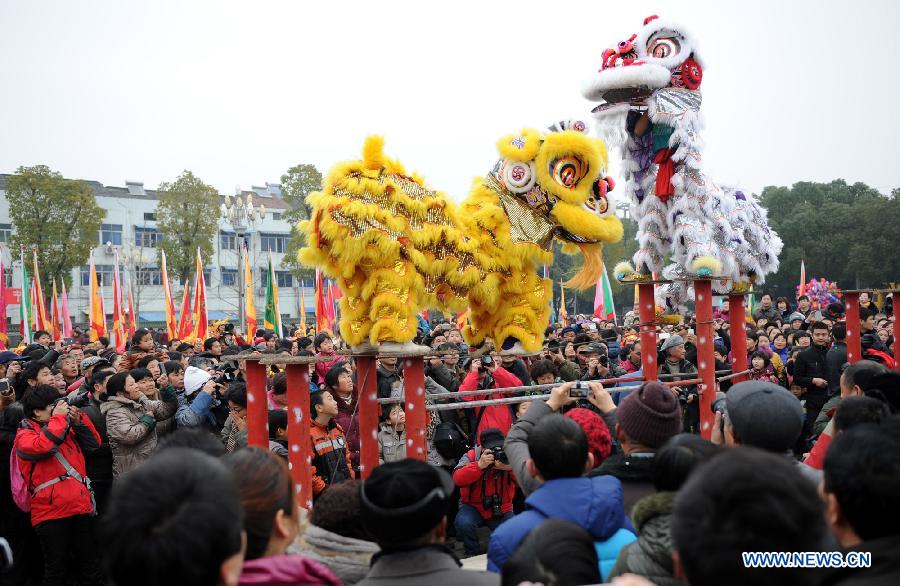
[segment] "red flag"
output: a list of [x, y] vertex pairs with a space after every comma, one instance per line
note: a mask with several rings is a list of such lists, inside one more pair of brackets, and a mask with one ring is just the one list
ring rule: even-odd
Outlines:
[[50, 331], [53, 340], [56, 341], [61, 340], [60, 317], [59, 308], [57, 300], [57, 290], [55, 281], [55, 277], [52, 281], [52, 288], [53, 292], [52, 301]]
[[325, 307], [328, 321], [328, 332], [335, 332], [336, 311], [335, 313], [335, 299], [333, 283], [329, 280], [328, 285], [328, 290]]
[[0, 250], [0, 350], [4, 349], [8, 346], [7, 325], [7, 305], [5, 297], [6, 296], [5, 271], [2, 256], [2, 250]]
[[197, 249], [196, 268], [197, 274], [195, 282], [195, 293], [193, 311], [194, 328], [192, 331], [192, 338], [195, 339], [205, 340], [207, 335], [208, 323], [205, 282], [203, 272], [203, 267], [199, 248]]
[[193, 327], [192, 314], [190, 306], [190, 285], [188, 281], [185, 285], [178, 329], [178, 337], [183, 341], [190, 337]]
[[316, 268], [315, 295], [315, 303], [316, 329], [317, 333], [329, 331], [325, 297], [322, 275], [320, 270]]
[[115, 253], [112, 290], [113, 298], [113, 334], [115, 338], [115, 345], [116, 351], [120, 353], [124, 352], [126, 347], [124, 315], [122, 301], [121, 281], [120, 277], [118, 252], [117, 249]]

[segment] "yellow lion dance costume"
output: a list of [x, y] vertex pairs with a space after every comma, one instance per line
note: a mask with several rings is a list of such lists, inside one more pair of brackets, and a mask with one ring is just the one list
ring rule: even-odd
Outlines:
[[308, 243], [300, 252], [300, 261], [337, 279], [342, 290], [340, 332], [349, 345], [411, 342], [417, 334], [417, 314], [427, 306], [455, 312], [470, 308], [470, 323], [462, 333], [470, 344], [479, 345], [488, 337], [508, 351], [539, 352], [550, 313], [551, 281], [537, 276], [538, 264], [552, 262], [551, 244], [554, 237], [563, 242], [566, 253], [582, 251], [585, 265], [567, 284], [581, 289], [595, 284], [602, 268], [601, 243], [619, 241], [624, 231], [608, 199], [607, 154], [604, 143], [585, 134], [586, 125], [581, 121], [558, 123], [544, 135], [531, 129], [500, 139], [497, 145], [501, 158], [487, 176], [476, 180], [467, 199], [458, 208], [441, 193], [427, 188], [420, 177], [406, 174], [401, 163], [384, 157], [381, 137], [369, 137], [364, 144], [362, 160], [339, 164], [332, 170], [321, 191], [309, 195], [312, 219], [301, 224]]

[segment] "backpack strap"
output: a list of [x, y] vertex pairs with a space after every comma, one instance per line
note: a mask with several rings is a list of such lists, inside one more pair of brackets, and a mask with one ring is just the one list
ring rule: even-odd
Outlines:
[[83, 484], [87, 489], [91, 497], [92, 515], [96, 514], [97, 510], [95, 496], [89, 478], [80, 474], [58, 450], [54, 455], [57, 460], [64, 468], [66, 473], [43, 483], [34, 488], [32, 492], [32, 497], [36, 496], [38, 492], [51, 486], [68, 478], [72, 478]]

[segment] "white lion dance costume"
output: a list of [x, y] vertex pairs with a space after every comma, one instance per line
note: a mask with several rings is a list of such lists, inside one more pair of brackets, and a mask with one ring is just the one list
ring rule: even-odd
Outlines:
[[455, 311], [470, 310], [470, 323], [462, 332], [471, 344], [480, 344], [489, 336], [506, 351], [539, 352], [548, 320], [551, 282], [537, 275], [537, 265], [552, 262], [551, 243], [555, 238], [564, 243], [564, 250], [583, 253], [585, 265], [569, 284], [582, 288], [593, 285], [602, 270], [601, 245], [621, 239], [623, 228], [606, 196], [611, 184], [606, 178], [607, 156], [603, 142], [585, 134], [585, 122], [560, 123], [546, 133], [528, 129], [501, 139], [497, 144], [500, 157], [489, 174], [475, 182], [468, 198], [458, 208], [442, 194], [428, 188], [420, 178], [407, 174], [400, 163], [384, 156], [379, 137], [367, 139], [361, 160], [336, 165], [320, 192], [307, 198], [313, 209], [310, 221], [300, 224], [309, 244], [299, 252], [301, 261], [308, 266], [317, 266], [338, 280], [342, 290], [340, 327], [342, 336], [352, 345], [410, 342], [417, 335], [417, 313], [429, 306]]
[[[635, 268], [621, 262], [614, 271], [618, 278], [649, 279], [651, 272], [661, 272], [663, 278], [723, 276], [713, 284], [718, 293], [747, 287], [754, 282], [761, 282], [766, 274], [777, 270], [782, 241], [767, 225], [766, 212], [745, 193], [737, 189], [718, 185], [703, 174], [700, 107], [703, 70], [694, 39], [679, 25], [653, 17], [646, 19], [639, 33], [603, 52], [601, 69], [583, 85], [583, 96], [600, 104], [594, 111], [599, 132], [611, 143], [622, 147], [625, 191], [631, 202], [633, 217], [637, 220], [639, 248], [634, 257]], [[689, 298], [689, 283], [678, 281], [657, 290], [657, 303], [671, 311]]]

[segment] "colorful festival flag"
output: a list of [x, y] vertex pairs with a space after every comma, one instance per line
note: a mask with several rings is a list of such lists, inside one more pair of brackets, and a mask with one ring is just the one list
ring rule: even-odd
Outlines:
[[33, 307], [34, 315], [34, 320], [36, 329], [45, 330], [49, 330], [49, 320], [46, 309], [44, 296], [42, 290], [40, 279], [39, 267], [36, 253], [36, 249], [33, 249], [33, 257], [34, 271], [33, 278], [34, 282], [33, 291], [34, 303]]
[[596, 286], [594, 305], [594, 316], [606, 320], [616, 320], [616, 315], [611, 288], [605, 264], [602, 265], [602, 274]]
[[185, 285], [181, 307], [179, 324], [178, 329], [178, 338], [184, 341], [190, 338], [193, 328], [193, 324], [190, 305], [190, 284], [188, 281]]
[[105, 337], [108, 335], [105, 317], [105, 312], [102, 294], [102, 290], [98, 281], [93, 255], [91, 253], [89, 267], [89, 336], [91, 341], [95, 342], [101, 337]]
[[122, 353], [126, 350], [125, 329], [125, 322], [122, 301], [122, 293], [121, 280], [119, 268], [119, 259], [118, 250], [116, 249], [114, 255], [114, 261], [112, 291], [113, 298], [112, 329], [113, 342], [115, 346], [116, 352]]
[[176, 318], [174, 303], [173, 294], [170, 284], [167, 268], [167, 260], [165, 252], [161, 250], [161, 271], [162, 283], [164, 291], [165, 301], [165, 314], [168, 339], [171, 341], [179, 337], [179, 330]]
[[325, 297], [323, 279], [321, 271], [317, 267], [316, 271], [315, 290], [315, 303], [316, 333], [326, 332], [331, 333], [328, 328], [327, 319], [327, 315], [325, 307]]
[[566, 327], [568, 320], [568, 315], [566, 307], [565, 296], [565, 291], [562, 280], [560, 280], [560, 287], [561, 287], [559, 316], [561, 323]]
[[24, 259], [24, 252], [22, 252], [20, 257], [21, 263], [22, 293], [19, 307], [20, 317], [20, 332], [23, 337], [23, 343], [27, 345], [31, 343], [32, 335], [31, 320], [31, 306], [30, 279]]
[[57, 289], [55, 279], [54, 277], [52, 280], [52, 301], [50, 325], [50, 331], [52, 339], [55, 341], [61, 340], [60, 316], [59, 311]]
[[271, 252], [269, 250], [268, 268], [264, 322], [264, 327], [274, 332], [277, 337], [283, 336], [281, 318], [278, 297], [278, 291], [275, 272]]
[[62, 280], [61, 322], [62, 330], [62, 336], [65, 338], [73, 336], [71, 317], [69, 311], [65, 281], [66, 280]]
[[243, 244], [244, 250], [244, 296], [245, 310], [246, 328], [247, 336], [252, 339], [257, 329], [258, 325], [254, 297], [254, 292], [252, 276], [252, 272], [249, 261], [249, 252], [246, 248], [246, 244]]
[[194, 301], [193, 310], [193, 322], [192, 339], [197, 340], [205, 340], [207, 336], [208, 324], [205, 282], [203, 271], [203, 266], [199, 246], [197, 252], [196, 267], [197, 275], [195, 281]]
[[125, 282], [127, 285], [127, 306], [126, 333], [127, 338], [132, 339], [138, 327], [139, 320], [135, 312], [131, 283], [126, 270], [125, 275]]

